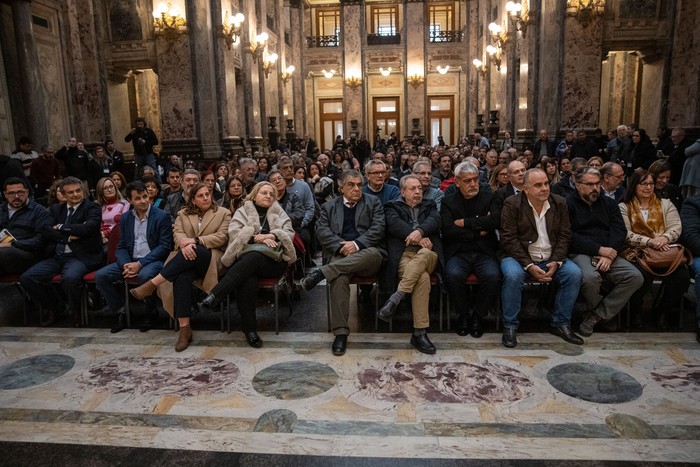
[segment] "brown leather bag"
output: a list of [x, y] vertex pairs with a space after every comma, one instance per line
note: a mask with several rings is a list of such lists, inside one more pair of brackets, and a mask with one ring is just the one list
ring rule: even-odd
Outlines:
[[658, 250], [648, 247], [641, 248], [636, 251], [636, 261], [642, 268], [654, 276], [663, 277], [667, 276], [674, 272], [677, 268], [683, 264], [692, 265], [692, 254], [681, 245], [677, 244], [669, 244], [669, 251]]

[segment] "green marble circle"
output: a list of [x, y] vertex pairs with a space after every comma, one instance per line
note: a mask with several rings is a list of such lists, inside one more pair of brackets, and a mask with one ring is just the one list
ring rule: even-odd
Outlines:
[[552, 367], [547, 374], [547, 380], [554, 388], [569, 396], [590, 402], [608, 404], [629, 402], [635, 400], [641, 396], [643, 391], [642, 385], [629, 375], [613, 368], [603, 365], [584, 363], [568, 363]]
[[45, 354], [22, 359], [0, 367], [0, 390], [10, 390], [21, 389], [36, 386], [47, 382], [62, 376], [73, 368], [75, 364], [74, 358], [66, 355], [56, 354]]
[[306, 361], [291, 361], [273, 365], [258, 372], [253, 379], [253, 388], [259, 393], [266, 396], [287, 400], [310, 398], [326, 392], [336, 384], [338, 376], [332, 368], [324, 364]]

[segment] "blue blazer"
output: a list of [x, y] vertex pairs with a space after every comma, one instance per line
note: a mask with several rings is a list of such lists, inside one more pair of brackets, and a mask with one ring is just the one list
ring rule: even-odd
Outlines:
[[[147, 228], [147, 242], [151, 250], [149, 254], [140, 260], [142, 267], [155, 261], [159, 261], [164, 262], [172, 249], [173, 239], [173, 230], [170, 216], [166, 212], [152, 206], [150, 206]], [[134, 233], [135, 215], [133, 209], [122, 215], [120, 222], [120, 236], [115, 255], [118, 266], [122, 268], [124, 264], [134, 261], [133, 254], [135, 237]]]

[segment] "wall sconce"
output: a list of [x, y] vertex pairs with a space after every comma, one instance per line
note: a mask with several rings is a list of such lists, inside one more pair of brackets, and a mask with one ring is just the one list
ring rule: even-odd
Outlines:
[[160, 3], [157, 8], [153, 11], [154, 25], [155, 31], [157, 35], [161, 35], [169, 42], [173, 42], [180, 34], [184, 34], [186, 31], [186, 20], [181, 15], [180, 9], [176, 6], [171, 6], [171, 4]]
[[228, 18], [221, 24], [220, 34], [225, 40], [229, 50], [232, 50], [232, 44], [236, 43], [240, 35], [244, 19], [244, 15], [240, 12], [235, 15], [228, 15], [226, 11], [223, 17]]
[[362, 82], [362, 78], [354, 76], [355, 77], [346, 78], [345, 81], [346, 86], [350, 88], [351, 90], [355, 91], [361, 86]]
[[263, 32], [263, 33], [256, 35], [254, 39], [251, 41], [250, 48], [250, 53], [252, 54], [253, 62], [256, 63], [258, 59], [262, 57], [265, 49], [267, 45], [267, 41], [269, 37], [267, 33]]
[[442, 67], [438, 65], [436, 68], [439, 74], [444, 75], [449, 71], [450, 66], [448, 65], [447, 65], [444, 67]]
[[423, 75], [419, 75], [415, 74], [417, 75], [412, 75], [407, 77], [408, 84], [412, 86], [415, 90], [416, 89], [421, 85], [423, 84], [425, 79]]
[[523, 37], [525, 37], [527, 28], [533, 21], [529, 17], [529, 11], [525, 9], [520, 2], [508, 1], [505, 7], [507, 12], [510, 14], [509, 18], [516, 31], [522, 32]]
[[576, 18], [585, 29], [596, 16], [602, 16], [604, 12], [605, 0], [567, 0], [567, 15]]
[[485, 77], [487, 69], [485, 64], [479, 59], [475, 58], [472, 62], [474, 66], [479, 73], [482, 77]]
[[329, 79], [333, 77], [335, 75], [336, 71], [335, 69], [328, 70], [323, 69], [321, 72], [324, 76], [325, 78]]
[[507, 42], [507, 36], [502, 27], [496, 23], [492, 22], [488, 26], [489, 31], [492, 41], [496, 44], [498, 48], [503, 49]]
[[295, 70], [295, 68], [293, 65], [289, 65], [281, 74], [281, 78], [283, 82], [285, 85], [290, 81]]
[[274, 53], [263, 59], [262, 66], [266, 79], [268, 78], [278, 59], [278, 54]]
[[392, 71], [392, 67], [388, 67], [387, 69], [380, 67], [379, 70], [382, 76], [386, 77], [390, 75]]
[[501, 64], [501, 49], [492, 45], [489, 45], [486, 47], [486, 51], [489, 57], [489, 59], [497, 68], [500, 72]]

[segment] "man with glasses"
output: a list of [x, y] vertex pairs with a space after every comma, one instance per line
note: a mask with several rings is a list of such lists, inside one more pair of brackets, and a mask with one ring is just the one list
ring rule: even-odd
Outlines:
[[423, 192], [423, 199], [433, 201], [436, 205], [438, 212], [441, 208], [441, 203], [444, 196], [444, 193], [440, 190], [431, 186], [432, 179], [431, 164], [426, 161], [417, 161], [413, 167], [413, 174], [419, 178]]
[[503, 203], [507, 197], [519, 194], [523, 190], [524, 180], [526, 169], [525, 165], [519, 161], [511, 161], [507, 167], [507, 172], [508, 184], [505, 186], [500, 188], [497, 193], [497, 194]]
[[627, 231], [617, 203], [609, 197], [600, 195], [601, 180], [600, 171], [589, 167], [579, 170], [575, 175], [576, 191], [567, 197], [572, 236], [569, 252], [571, 260], [580, 268], [583, 275], [581, 290], [587, 304], [588, 311], [584, 316], [579, 329], [582, 336], [591, 336], [596, 324], [602, 320], [609, 320], [617, 315], [631, 297], [643, 284], [642, 274], [630, 263], [618, 255], [623, 247]]
[[62, 180], [59, 188], [68, 201], [64, 204], [56, 204], [50, 207], [50, 225], [43, 230], [42, 234], [46, 241], [51, 244], [53, 253], [50, 257], [39, 262], [23, 273], [20, 278], [20, 283], [32, 299], [37, 301], [48, 313], [47, 324], [54, 321], [63, 311], [63, 299], [52, 292], [49, 286], [53, 277], [57, 274], [61, 274], [61, 286], [66, 295], [76, 326], [80, 326], [81, 293], [84, 275], [99, 268], [103, 262], [102, 242], [100, 229], [102, 218], [100, 206], [89, 200], [84, 192], [81, 180], [75, 177], [67, 177]]
[[[443, 198], [441, 212], [442, 230], [445, 258], [448, 258], [446, 266], [446, 278], [452, 302], [460, 314], [457, 333], [462, 336], [469, 334], [475, 338], [480, 338], [483, 334], [481, 319], [487, 315], [499, 291], [500, 279], [500, 268], [497, 260], [498, 242], [496, 231], [500, 226], [502, 201], [490, 190], [479, 190], [479, 169], [470, 162], [463, 162], [455, 167], [455, 184], [459, 190]], [[475, 299], [473, 313], [468, 308], [469, 303], [466, 280], [473, 272], [480, 283]]]
[[614, 162], [607, 162], [600, 168], [601, 180], [601, 194], [612, 199], [617, 203], [620, 203], [626, 191], [622, 184], [625, 175], [624, 170], [620, 165]]
[[0, 275], [15, 274], [21, 273], [39, 261], [43, 256], [44, 244], [41, 234], [42, 230], [51, 226], [48, 211], [40, 205], [29, 199], [29, 184], [24, 178], [12, 177], [5, 181], [3, 189], [4, 202], [0, 206]]
[[362, 189], [363, 193], [378, 197], [382, 206], [391, 201], [398, 199], [401, 195], [399, 188], [386, 182], [387, 169], [385, 163], [377, 159], [368, 161], [365, 167], [365, 172], [368, 183]]

